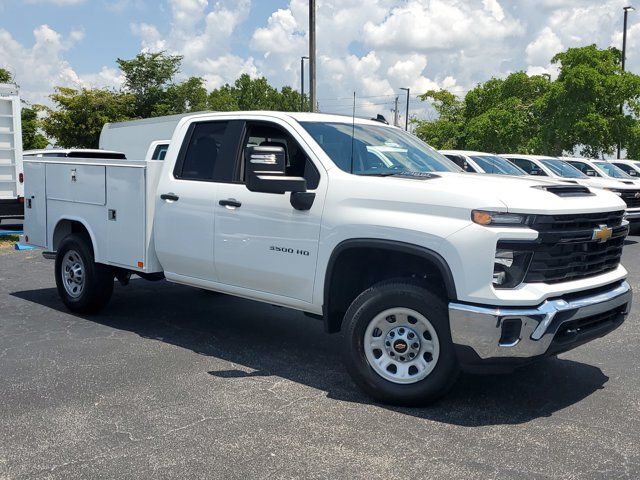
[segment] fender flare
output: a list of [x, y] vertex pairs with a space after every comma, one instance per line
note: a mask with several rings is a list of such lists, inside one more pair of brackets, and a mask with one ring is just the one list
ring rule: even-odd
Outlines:
[[344, 251], [356, 248], [374, 248], [387, 250], [419, 256], [434, 265], [443, 278], [445, 290], [449, 301], [457, 301], [456, 287], [453, 275], [449, 266], [445, 259], [438, 253], [430, 249], [413, 244], [390, 240], [370, 238], [357, 238], [341, 241], [332, 251], [325, 274], [325, 279], [323, 287], [323, 318], [327, 329], [329, 325], [329, 311], [328, 307], [329, 303], [330, 281], [333, 274], [336, 260]]

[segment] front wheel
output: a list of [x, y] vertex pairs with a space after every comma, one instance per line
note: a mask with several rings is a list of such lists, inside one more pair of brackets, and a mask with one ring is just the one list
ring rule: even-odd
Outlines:
[[346, 368], [356, 383], [363, 391], [379, 401], [392, 404], [414, 406], [430, 403], [445, 394], [456, 381], [459, 370], [451, 338], [446, 304], [441, 298], [422, 286], [407, 280], [396, 280], [377, 284], [365, 291], [355, 299], [346, 313], [343, 326], [344, 338], [343, 346]]
[[110, 267], [95, 263], [91, 245], [87, 238], [81, 235], [71, 234], [63, 239], [57, 252], [55, 264], [55, 277], [58, 292], [63, 302], [71, 312], [85, 314], [96, 313], [107, 304], [112, 294], [114, 286], [114, 273]]

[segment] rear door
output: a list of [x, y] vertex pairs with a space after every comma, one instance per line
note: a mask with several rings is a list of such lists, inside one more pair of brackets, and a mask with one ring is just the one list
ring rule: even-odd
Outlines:
[[217, 209], [218, 181], [230, 179], [236, 155], [239, 134], [242, 122], [226, 120], [194, 122], [183, 127], [186, 131], [185, 138], [173, 170], [162, 175], [157, 191], [154, 234], [157, 255], [165, 272], [203, 280], [216, 281], [217, 277], [214, 264], [214, 216]]

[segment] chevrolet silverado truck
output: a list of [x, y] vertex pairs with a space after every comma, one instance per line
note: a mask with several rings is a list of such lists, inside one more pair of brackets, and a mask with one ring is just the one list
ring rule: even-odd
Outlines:
[[111, 297], [116, 279], [125, 285], [132, 274], [151, 280], [160, 279], [295, 309], [324, 322], [327, 333], [341, 332], [345, 366], [359, 388], [380, 401], [408, 405], [424, 404], [445, 394], [461, 371], [502, 371], [565, 351], [606, 334], [622, 324], [630, 308], [632, 293], [620, 260], [628, 227], [621, 198], [608, 191], [537, 178], [468, 174], [414, 136], [377, 121], [313, 113], [233, 112], [188, 115], [178, 121], [164, 161], [60, 158], [31, 158], [25, 161], [26, 195], [25, 241], [55, 254], [55, 278], [60, 298], [73, 313], [90, 314], [101, 310]]

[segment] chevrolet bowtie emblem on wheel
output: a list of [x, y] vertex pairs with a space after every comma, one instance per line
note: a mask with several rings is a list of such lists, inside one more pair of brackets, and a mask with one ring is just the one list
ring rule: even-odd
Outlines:
[[597, 240], [601, 243], [608, 241], [612, 236], [613, 230], [605, 225], [601, 225], [600, 227], [593, 230], [592, 240]]

